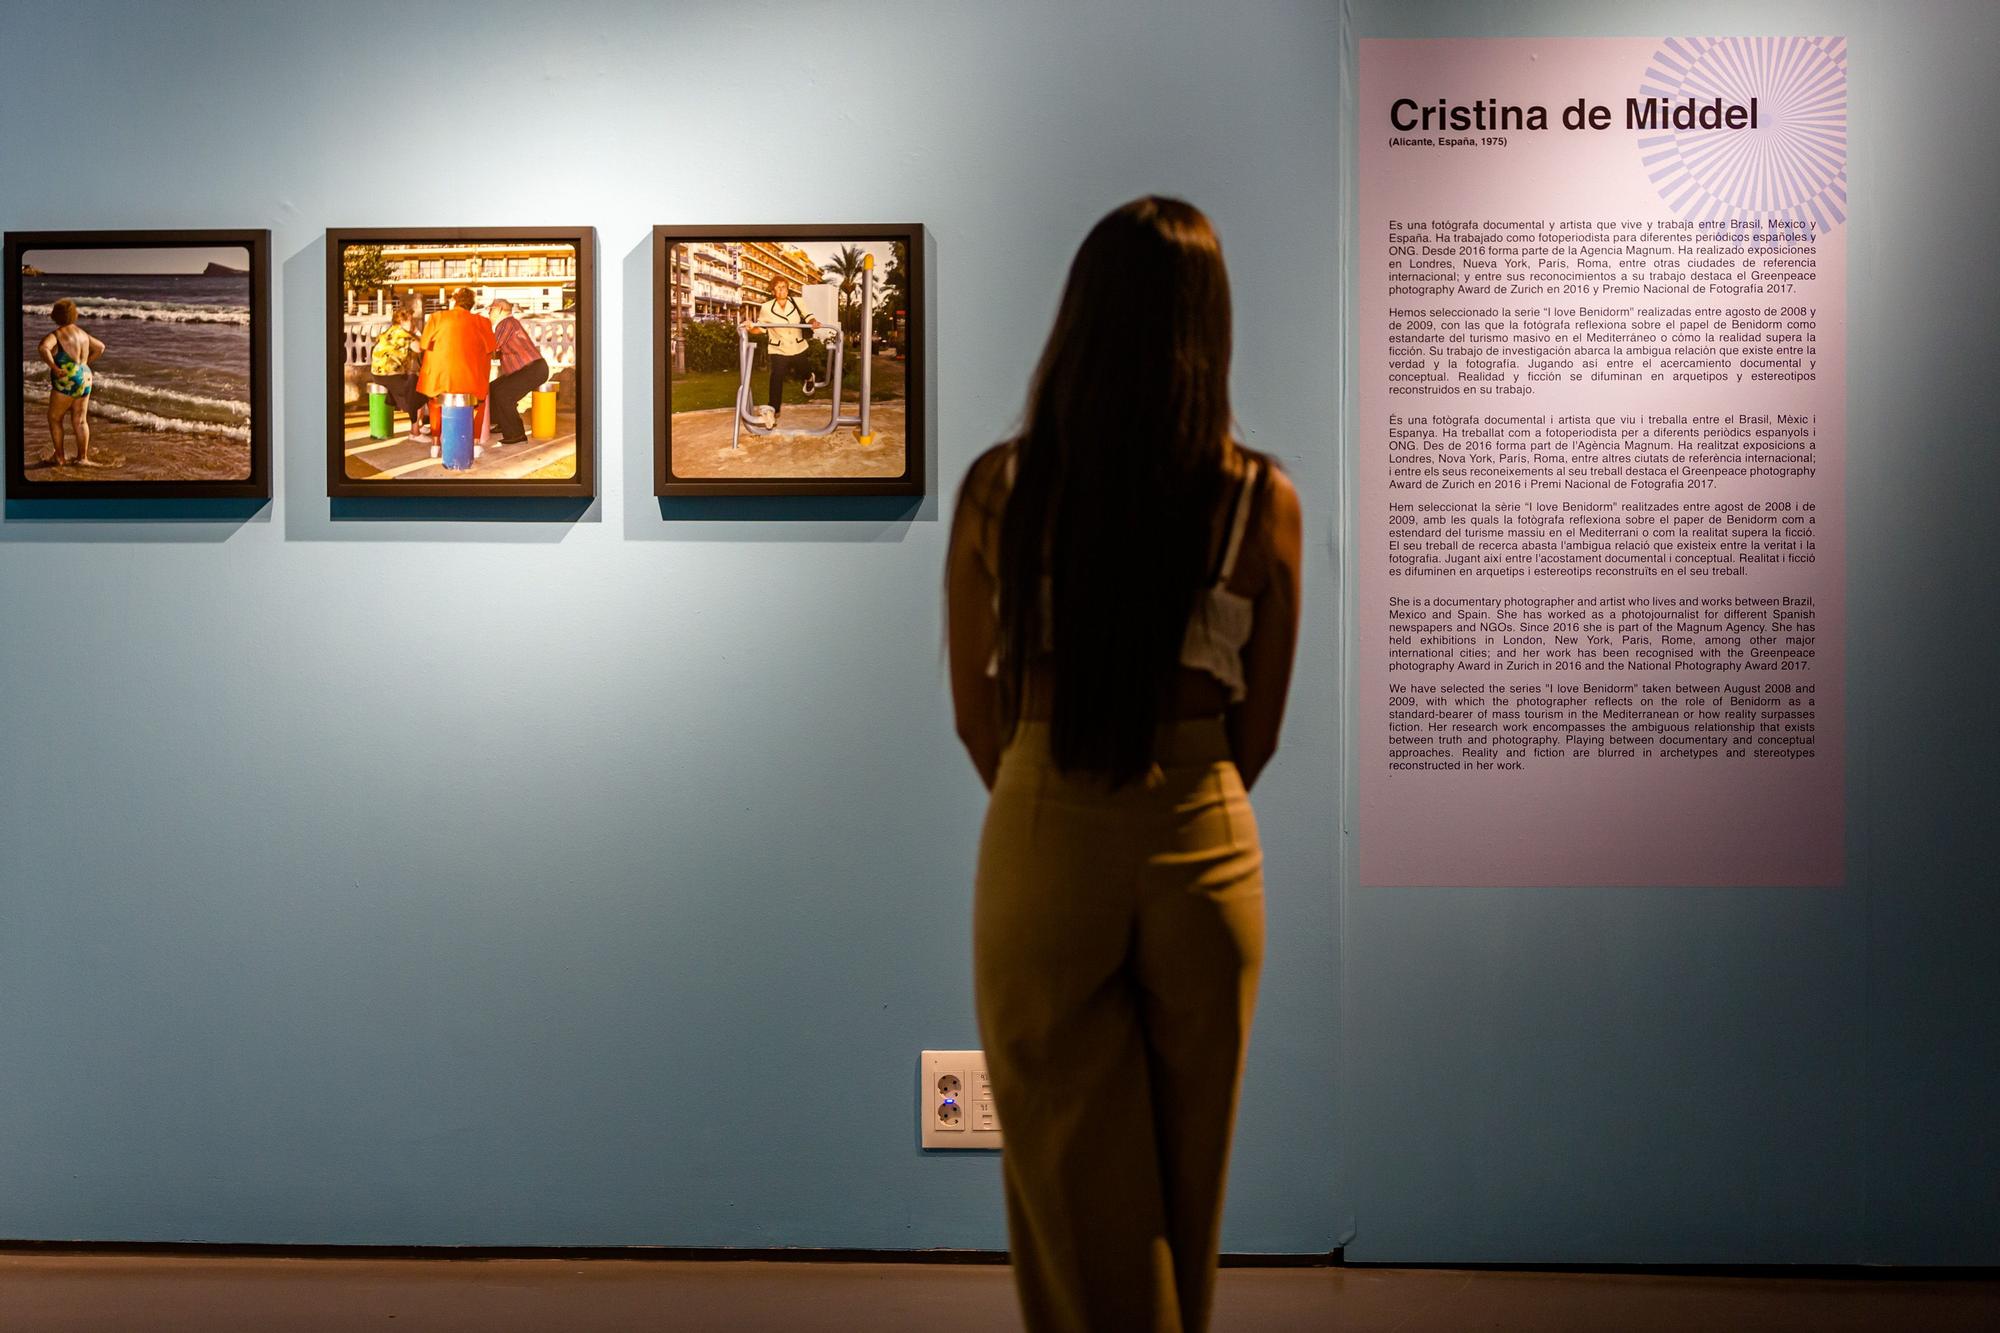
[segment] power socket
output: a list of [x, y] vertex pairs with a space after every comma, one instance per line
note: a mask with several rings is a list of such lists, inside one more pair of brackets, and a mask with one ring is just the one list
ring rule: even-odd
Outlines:
[[1001, 1130], [983, 1051], [925, 1051], [921, 1054], [918, 1093], [918, 1110], [922, 1147], [928, 1149], [994, 1150], [1002, 1147]]

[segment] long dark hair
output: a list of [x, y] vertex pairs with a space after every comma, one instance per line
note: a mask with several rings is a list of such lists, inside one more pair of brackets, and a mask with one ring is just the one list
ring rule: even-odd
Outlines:
[[1225, 480], [1231, 418], [1228, 389], [1233, 327], [1228, 280], [1218, 239], [1206, 216], [1187, 202], [1149, 195], [1114, 210], [1092, 229], [1071, 266], [1058, 314], [1035, 375], [1015, 455], [1017, 471], [1001, 524], [998, 562], [1001, 707], [1010, 726], [1020, 717], [1030, 664], [1049, 652], [1052, 757], [1060, 769], [1100, 774], [1118, 786], [1143, 774], [1153, 762], [1155, 729], [1166, 715], [1188, 619], [1209, 577], [1212, 521]]

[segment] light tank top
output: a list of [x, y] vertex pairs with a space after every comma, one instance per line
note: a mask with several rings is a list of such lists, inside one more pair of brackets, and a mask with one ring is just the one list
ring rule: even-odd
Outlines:
[[[1254, 601], [1229, 587], [1245, 536], [1260, 463], [1252, 457], [1248, 462], [1233, 507], [1216, 578], [1197, 601], [1187, 626], [1178, 658], [1182, 666], [1206, 672], [1222, 685], [1231, 703], [1241, 703], [1247, 691], [1241, 655], [1253, 629]], [[1005, 473], [1010, 491], [1016, 472], [1016, 456], [1009, 453]], [[985, 666], [988, 677], [998, 676], [999, 664], [997, 647]], [[996, 589], [993, 609], [997, 619], [999, 597]]]

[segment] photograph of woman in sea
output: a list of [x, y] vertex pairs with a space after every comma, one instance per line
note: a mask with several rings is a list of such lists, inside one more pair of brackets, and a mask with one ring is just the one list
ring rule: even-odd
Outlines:
[[148, 483], [249, 483], [253, 474], [252, 257], [248, 246], [121, 245], [117, 246], [21, 248], [13, 260], [20, 356], [15, 390], [25, 398], [18, 443], [20, 479], [25, 485]]

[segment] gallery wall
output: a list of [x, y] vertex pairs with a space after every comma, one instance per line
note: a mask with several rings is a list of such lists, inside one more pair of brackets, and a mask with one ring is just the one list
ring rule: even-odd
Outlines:
[[1993, 1221], [2000, 1169], [1991, 1108], [2000, 1101], [1999, 978], [1992, 961], [2000, 914], [1995, 736], [1993, 570], [2000, 561], [1993, 459], [2000, 280], [1989, 258], [2000, 235], [2000, 191], [1990, 139], [2000, 102], [1989, 74], [2000, 14], [1991, 3], [1507, 4], [1355, 0], [1353, 31], [1361, 37], [1845, 34], [1849, 53], [1848, 699], [1847, 886], [1830, 889], [1361, 889], [1345, 893], [1342, 1079], [1349, 1259], [1538, 1262], [1994, 1264], [2000, 1257]]
[[[1309, 613], [1285, 747], [1256, 795], [1270, 856], [1271, 949], [1238, 1135], [1225, 1247], [1389, 1260], [1992, 1263], [2000, 1158], [1980, 1110], [1997, 1101], [1991, 576], [1996, 276], [1978, 257], [1995, 241], [1991, 4], [1354, 4], [1354, 32], [1390, 36], [1842, 32], [1851, 43], [1849, 886], [1839, 890], [1356, 890], [1343, 877], [1339, 419], [1341, 11], [1337, 4], [524, 4], [156, 5], [76, 4], [90, 58], [0, 86], [0, 228], [269, 226], [276, 260], [277, 498], [269, 507], [8, 506], [0, 531], [0, 1237], [328, 1243], [999, 1247], [997, 1163], [918, 1152], [912, 1098], [917, 1050], [971, 1044], [967, 888], [982, 796], [952, 737], [942, 675], [939, 569], [955, 478], [1012, 420], [1073, 247], [1102, 211], [1146, 189], [1184, 193], [1216, 216], [1237, 282], [1237, 408], [1250, 441], [1283, 457], [1307, 499]], [[650, 494], [649, 228], [657, 222], [903, 221], [930, 228], [933, 495], [922, 502], [657, 502]], [[323, 477], [322, 230], [329, 225], [594, 224], [600, 244], [600, 499], [587, 509], [328, 503]], [[42, 9], [3, 0], [8, 33], [47, 32]], [[818, 117], [770, 88], [837, 94]]]
[[[0, 227], [270, 227], [275, 267], [276, 498], [269, 506], [10, 505], [0, 529], [0, 1238], [486, 1245], [1001, 1247], [997, 1161], [917, 1150], [914, 1088], [919, 1050], [971, 1046], [968, 889], [983, 795], [953, 736], [943, 677], [940, 570], [957, 477], [1014, 420], [1070, 256], [1097, 215], [1142, 191], [1182, 193], [1214, 214], [1236, 276], [1239, 415], [1250, 442], [1282, 457], [1308, 502], [1310, 611], [1285, 746], [1257, 793], [1270, 853], [1271, 950], [1245, 1096], [1225, 1245], [1237, 1251], [1326, 1252], [1338, 1242], [1335, 439], [1337, 9], [1327, 4], [674, 3], [74, 4], [61, 25], [90, 39], [59, 58], [48, 13], [5, 0], [15, 77], [0, 81]], [[669, 501], [651, 495], [650, 229], [655, 223], [903, 222], [928, 226], [934, 372], [928, 500]], [[600, 498], [585, 511], [501, 503], [329, 502], [324, 493], [323, 231], [327, 226], [593, 224], [600, 250]]]

